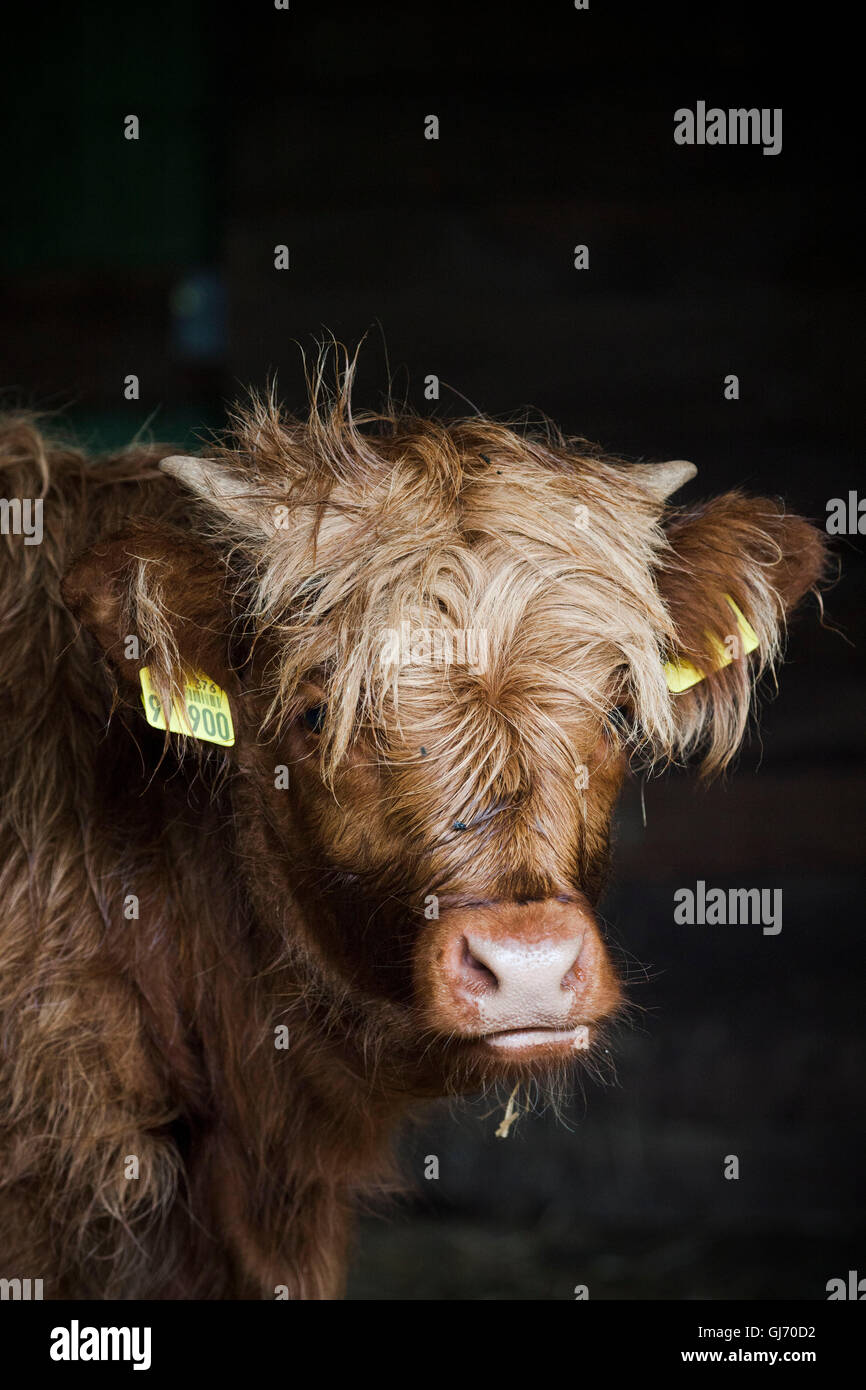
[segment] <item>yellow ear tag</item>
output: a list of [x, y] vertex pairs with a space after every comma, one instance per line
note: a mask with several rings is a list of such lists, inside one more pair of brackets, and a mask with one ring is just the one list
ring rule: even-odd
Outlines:
[[[674, 693], [681, 693], [706, 678], [706, 674], [687, 660], [665, 662], [664, 667], [667, 686]], [[759, 639], [744, 615], [730, 596], [724, 595], [734, 613], [742, 640], [745, 654], [749, 654], [759, 646]], [[725, 645], [713, 634], [708, 634], [712, 646], [718, 658], [716, 669], [720, 669], [732, 663], [733, 658]]]
[[[185, 678], [183, 708], [176, 701], [172, 708], [167, 731], [179, 733], [226, 747], [234, 746], [235, 737], [229, 701], [225, 692], [204, 673], [187, 673]], [[140, 668], [140, 679], [142, 690], [142, 702], [148, 723], [154, 728], [166, 730], [164, 711], [153, 685], [148, 668]]]

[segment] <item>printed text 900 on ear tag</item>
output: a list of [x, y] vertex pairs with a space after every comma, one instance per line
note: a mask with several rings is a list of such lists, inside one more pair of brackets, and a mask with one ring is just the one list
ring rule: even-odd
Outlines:
[[[168, 732], [180, 733], [225, 747], [234, 746], [235, 737], [229, 701], [225, 692], [203, 672], [188, 673], [184, 681], [184, 700], [182, 708], [177, 702], [173, 705], [168, 725]], [[165, 730], [166, 724], [163, 709], [150, 677], [149, 668], [143, 667], [140, 671], [142, 702], [148, 723], [155, 728]]]

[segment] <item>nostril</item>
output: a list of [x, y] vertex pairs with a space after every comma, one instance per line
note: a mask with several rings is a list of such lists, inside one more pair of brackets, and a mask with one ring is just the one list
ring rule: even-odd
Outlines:
[[560, 987], [564, 990], [573, 990], [578, 989], [585, 983], [586, 975], [580, 964], [585, 939], [581, 938], [571, 965], [562, 978]]
[[470, 986], [476, 988], [482, 987], [487, 990], [494, 990], [499, 988], [499, 978], [489, 966], [475, 955], [470, 947], [468, 939], [464, 936], [462, 940], [462, 950], [461, 965], [464, 976]]

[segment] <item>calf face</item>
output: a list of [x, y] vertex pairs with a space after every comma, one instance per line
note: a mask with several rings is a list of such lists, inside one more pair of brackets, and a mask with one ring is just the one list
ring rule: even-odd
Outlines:
[[[168, 703], [184, 668], [202, 670], [228, 690], [238, 731], [231, 791], [239, 855], [260, 927], [277, 936], [333, 1016], [371, 1017], [419, 1091], [536, 1072], [592, 1048], [622, 997], [595, 912], [606, 874], [611, 813], [630, 756], [667, 760], [697, 751], [709, 772], [725, 766], [741, 740], [755, 678], [777, 656], [785, 611], [818, 579], [823, 557], [819, 533], [772, 501], [731, 493], [690, 511], [673, 510], [666, 499], [695, 471], [688, 463], [630, 466], [596, 455], [582, 442], [522, 434], [480, 418], [448, 425], [413, 418], [353, 417], [344, 393], [304, 421], [284, 418], [271, 402], [255, 402], [213, 459], [171, 457], [162, 466], [188, 497], [189, 524], [183, 533], [151, 524], [106, 540], [81, 560], [66, 582], [67, 600], [97, 636], [133, 689], [143, 663]], [[693, 665], [703, 678], [674, 694], [665, 662]], [[137, 630], [144, 637], [140, 661], [120, 656], [120, 636]], [[754, 633], [757, 649], [747, 657], [732, 600]], [[200, 744], [205, 761], [224, 756]]]

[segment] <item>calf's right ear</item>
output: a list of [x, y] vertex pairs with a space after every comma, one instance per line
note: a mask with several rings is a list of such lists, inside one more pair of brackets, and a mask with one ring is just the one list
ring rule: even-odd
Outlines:
[[181, 700], [185, 676], [193, 672], [206, 675], [236, 699], [241, 687], [229, 659], [230, 606], [226, 568], [219, 556], [177, 529], [141, 523], [101, 541], [77, 558], [61, 584], [64, 603], [96, 640], [121, 684], [140, 690], [140, 670], [146, 667], [164, 708], [171, 708], [171, 700]]

